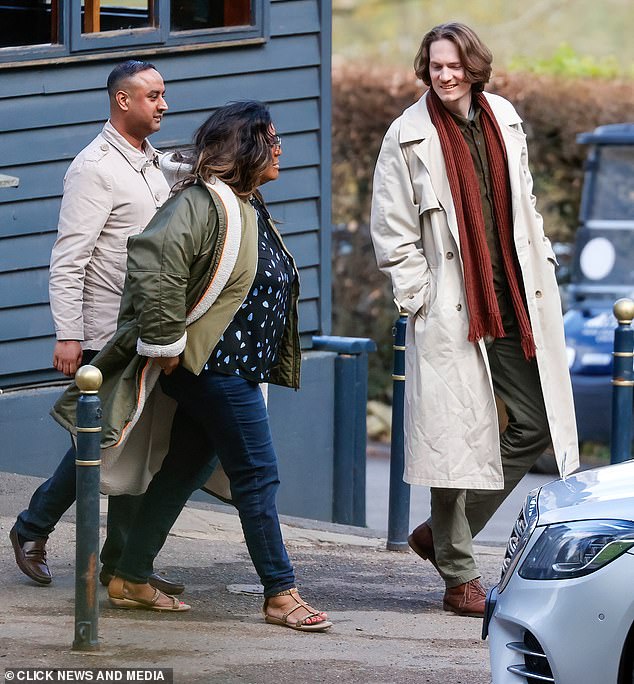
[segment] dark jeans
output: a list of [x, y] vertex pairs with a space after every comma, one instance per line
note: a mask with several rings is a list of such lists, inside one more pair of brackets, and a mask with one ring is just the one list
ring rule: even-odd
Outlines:
[[232, 500], [238, 510], [249, 554], [264, 587], [265, 597], [296, 586], [294, 572], [283, 543], [275, 500], [279, 484], [276, 455], [273, 447], [266, 408], [259, 385], [238, 377], [205, 371], [198, 377], [179, 366], [170, 376], [161, 375], [162, 389], [178, 402], [171, 438], [170, 448], [161, 468], [151, 481], [133, 525], [117, 571], [118, 575], [130, 581], [145, 582], [151, 572], [152, 562], [162, 546], [172, 526], [192, 492], [203, 484], [211, 473], [216, 453], [230, 481]]
[[[16, 531], [25, 540], [34, 540], [48, 537], [62, 516], [75, 501], [76, 495], [76, 480], [75, 449], [72, 445], [62, 459], [52, 476], [41, 485], [33, 494], [27, 509], [18, 515], [16, 523]], [[107, 536], [100, 555], [101, 562], [108, 572], [113, 573], [125, 544], [128, 526], [136, 513], [141, 497], [135, 496], [124, 495], [108, 497]], [[85, 349], [83, 356], [83, 365], [91, 362], [98, 352]]]
[[[71, 447], [66, 453], [52, 476], [41, 485], [33, 494], [28, 507], [18, 515], [15, 528], [21, 537], [27, 540], [34, 540], [48, 537], [62, 516], [75, 501], [76, 495], [76, 481], [75, 448]], [[113, 573], [125, 544], [127, 536], [127, 529], [137, 510], [142, 496], [121, 495], [108, 497], [107, 536], [100, 553], [100, 560], [107, 572]]]

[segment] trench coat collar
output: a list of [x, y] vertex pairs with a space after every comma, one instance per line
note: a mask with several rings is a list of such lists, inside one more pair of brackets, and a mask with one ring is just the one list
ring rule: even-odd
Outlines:
[[[413, 151], [421, 160], [429, 173], [432, 185], [440, 203], [446, 211], [449, 221], [449, 226], [455, 240], [459, 245], [457, 222], [455, 218], [455, 210], [447, 176], [440, 140], [436, 129], [431, 120], [427, 107], [427, 91], [418, 101], [403, 112], [398, 142], [402, 145], [413, 145]], [[514, 217], [521, 191], [521, 183], [518, 175], [521, 171], [521, 155], [525, 137], [523, 133], [516, 128], [522, 121], [513, 106], [505, 99], [488, 93], [484, 93], [499, 124], [506, 149]]]
[[109, 120], [105, 124], [102, 131], [102, 137], [111, 145], [117, 149], [137, 172], [140, 172], [148, 163], [152, 163], [158, 166], [159, 160], [158, 152], [152, 146], [146, 138], [143, 143], [143, 151], [140, 151], [130, 144], [114, 127]]

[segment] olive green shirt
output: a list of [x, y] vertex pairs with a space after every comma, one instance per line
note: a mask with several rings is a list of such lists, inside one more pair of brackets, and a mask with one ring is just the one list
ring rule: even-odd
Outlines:
[[498, 231], [495, 220], [493, 202], [493, 191], [484, 136], [481, 123], [481, 109], [477, 107], [469, 112], [469, 119], [452, 113], [452, 117], [458, 126], [470, 151], [479, 185], [486, 237], [492, 264], [494, 286], [503, 325], [506, 331], [515, 324], [515, 316], [503, 263]]

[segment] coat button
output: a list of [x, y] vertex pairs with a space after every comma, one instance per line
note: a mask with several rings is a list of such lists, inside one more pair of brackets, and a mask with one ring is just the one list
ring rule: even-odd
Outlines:
[[539, 290], [538, 289], [535, 293], [536, 298], [541, 298], [542, 296], [542, 292]]
[[462, 309], [462, 306], [459, 302], [456, 306], [456, 310], [459, 311], [463, 310]]
[[109, 150], [109, 145], [106, 143], [104, 143], [100, 145], [100, 149], [105, 152]]
[[446, 253], [446, 257], [449, 261], [450, 260], [454, 258], [454, 256], [453, 252], [449, 251]]

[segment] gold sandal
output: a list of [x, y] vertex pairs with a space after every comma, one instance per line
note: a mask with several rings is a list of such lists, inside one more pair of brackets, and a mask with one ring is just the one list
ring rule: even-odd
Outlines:
[[[306, 620], [316, 617], [321, 617], [327, 614], [317, 611], [300, 598], [297, 588], [293, 588], [281, 592], [265, 599], [263, 610], [264, 618], [267, 623], [283, 626], [300, 631], [312, 631], [310, 632], [324, 631], [332, 626], [333, 623], [325, 619], [320, 622], [310, 624], [306, 624]], [[270, 615], [267, 611], [269, 598], [290, 595], [295, 600], [296, 605], [286, 612], [280, 617]], [[299, 608], [303, 608], [310, 613], [301, 619], [294, 622], [288, 620], [289, 616]]]
[[[122, 578], [114, 576], [108, 586], [108, 595], [110, 603], [114, 606], [119, 608], [134, 609], [141, 609], [165, 612], [182, 612], [190, 610], [191, 606], [180, 601], [173, 596], [168, 595], [155, 588], [151, 599], [129, 597], [125, 582]], [[157, 602], [163, 597], [172, 601], [170, 606], [157, 605]]]

